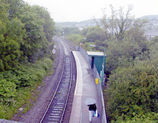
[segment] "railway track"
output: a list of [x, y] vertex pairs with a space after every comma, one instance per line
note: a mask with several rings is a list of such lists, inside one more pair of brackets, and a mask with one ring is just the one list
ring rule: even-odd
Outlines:
[[[74, 63], [73, 57], [71, 53], [69, 51], [69, 55], [67, 52], [64, 57], [62, 70], [60, 80], [59, 78], [59, 83], [58, 83], [55, 91], [46, 111], [41, 120], [40, 123], [62, 123], [64, 118], [64, 115], [66, 111], [67, 105], [69, 98], [70, 93], [71, 91], [71, 87], [75, 85], [72, 85], [75, 80]], [[65, 46], [64, 49], [66, 50]]]

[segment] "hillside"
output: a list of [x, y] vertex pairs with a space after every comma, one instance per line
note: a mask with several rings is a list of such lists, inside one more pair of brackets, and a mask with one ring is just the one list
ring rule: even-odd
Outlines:
[[[58, 28], [58, 26], [61, 27], [73, 27], [84, 28], [92, 26], [95, 26], [96, 24], [94, 20], [95, 19], [89, 19], [91, 20], [87, 20], [79, 22], [56, 22], [55, 24]], [[98, 18], [98, 20], [99, 20], [99, 19]]]
[[149, 15], [145, 16], [139, 18], [141, 19], [154, 20], [158, 20], [158, 15]]
[[[158, 28], [158, 15], [146, 15], [148, 16], [144, 16], [136, 19], [143, 19], [148, 20], [148, 22], [145, 27], [144, 30], [145, 28], [145, 35], [158, 36], [158, 30], [157, 32]], [[87, 20], [79, 22], [56, 22], [56, 24], [54, 24], [58, 27], [62, 27], [60, 28], [65, 27], [77, 27], [82, 30], [84, 28], [95, 26], [96, 26], [96, 23], [94, 19], [89, 19], [91, 20]], [[100, 20], [101, 19], [97, 19], [95, 20], [99, 22]]]
[[[83, 27], [95, 26], [96, 24], [95, 20], [94, 19], [91, 19], [87, 20], [79, 22], [56, 22], [55, 26], [56, 24], [56, 26], [65, 27], [75, 27], [73, 26], [78, 27], [84, 28]], [[154, 20], [158, 20], [158, 15], [146, 15], [148, 16], [143, 16], [139, 18], [136, 19], [141, 19]], [[99, 19], [95, 19], [99, 22], [101, 20]]]

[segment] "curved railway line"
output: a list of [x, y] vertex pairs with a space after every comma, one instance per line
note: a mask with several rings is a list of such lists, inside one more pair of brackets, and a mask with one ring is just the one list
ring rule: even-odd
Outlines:
[[[69, 110], [69, 118], [70, 116], [70, 111], [73, 95], [72, 97], [75, 86], [76, 78], [76, 71], [75, 62], [71, 52], [68, 46], [64, 44], [64, 43], [60, 41], [59, 43], [61, 43], [65, 53], [62, 66], [62, 71], [60, 76], [59, 79], [58, 83], [56, 83], [56, 89], [53, 90], [55, 90], [51, 100], [40, 122], [41, 123], [50, 123], [48, 122], [55, 123], [60, 123], [65, 122], [63, 123], [69, 122], [67, 116], [66, 116], [65, 115], [65, 112]], [[65, 117], [64, 119], [64, 115]], [[61, 45], [60, 46], [61, 48]], [[67, 112], [66, 114], [67, 115]]]

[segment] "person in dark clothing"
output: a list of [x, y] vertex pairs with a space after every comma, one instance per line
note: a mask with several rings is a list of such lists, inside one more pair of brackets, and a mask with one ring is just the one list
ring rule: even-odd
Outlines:
[[93, 104], [87, 105], [89, 106], [89, 110], [92, 111], [96, 111], [97, 108], [95, 103]]
[[[95, 111], [96, 113], [97, 108], [95, 102], [94, 104], [90, 104], [88, 105], [89, 107], [89, 120], [91, 123], [92, 115]], [[92, 112], [93, 112], [93, 113], [92, 114]]]

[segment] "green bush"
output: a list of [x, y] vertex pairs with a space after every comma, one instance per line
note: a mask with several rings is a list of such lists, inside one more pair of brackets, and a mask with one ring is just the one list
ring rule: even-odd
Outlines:
[[[28, 104], [28, 100], [30, 100], [32, 93], [32, 92], [41, 82], [50, 70], [52, 67], [53, 63], [51, 59], [47, 58], [45, 58], [45, 59], [37, 61], [34, 65], [33, 63], [22, 64], [12, 70], [3, 72], [0, 73], [0, 114], [0, 118], [8, 119], [12, 118], [10, 117], [15, 114], [18, 108], [19, 108], [27, 102]], [[29, 105], [28, 107], [30, 107]], [[26, 108], [25, 110], [27, 110]]]
[[135, 115], [141, 114], [141, 115], [145, 113], [152, 112], [158, 113], [158, 78], [157, 74], [158, 72], [158, 68], [153, 63], [145, 61], [143, 62], [139, 61], [133, 66], [122, 68], [118, 67], [112, 74], [109, 79], [108, 86], [108, 87], [105, 91], [105, 93], [107, 97], [107, 111], [110, 119], [113, 120], [117, 120], [118, 118], [119, 117], [123, 115], [124, 117], [124, 121], [128, 116], [128, 118], [132, 118], [134, 117], [133, 113], [137, 114]]
[[81, 40], [83, 40], [81, 35], [77, 34], [73, 34], [69, 36], [68, 35], [68, 40], [72, 41], [73, 42], [78, 45], [83, 41]]
[[136, 115], [134, 111], [133, 115], [135, 116], [133, 118], [129, 118], [127, 117], [125, 121], [124, 119], [124, 115], [118, 117], [116, 121], [114, 121], [114, 120], [110, 122], [115, 123], [158, 123], [158, 113], [151, 112], [149, 113]]
[[3, 99], [7, 99], [15, 96], [16, 92], [16, 87], [15, 83], [10, 82], [5, 80], [6, 79], [2, 79], [1, 81], [0, 79], [0, 95]]
[[38, 61], [35, 66], [37, 68], [44, 69], [47, 73], [49, 71], [52, 66], [52, 60], [48, 58], [46, 58], [46, 59]]

